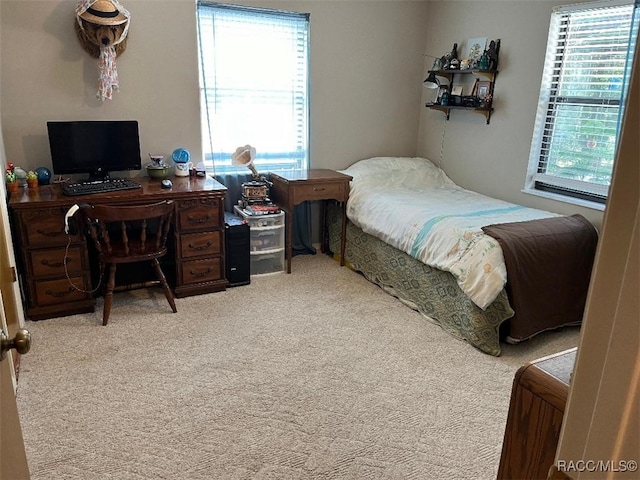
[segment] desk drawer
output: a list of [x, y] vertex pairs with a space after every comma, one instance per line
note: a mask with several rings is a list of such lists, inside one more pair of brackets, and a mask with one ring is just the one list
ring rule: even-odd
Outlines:
[[[42, 306], [73, 302], [91, 298], [90, 294], [75, 289], [67, 278], [48, 281], [38, 281], [34, 282], [34, 289], [37, 305]], [[85, 276], [71, 276], [70, 278], [74, 285], [83, 290], [92, 290]]]
[[182, 258], [189, 258], [206, 255], [219, 255], [222, 251], [222, 235], [220, 231], [215, 231], [211, 232], [184, 234], [179, 236], [179, 248]]
[[209, 230], [217, 230], [222, 229], [223, 223], [221, 219], [221, 204], [219, 198], [202, 198], [204, 199], [182, 200], [177, 203], [176, 218], [176, 222], [180, 231]]
[[[32, 210], [20, 212], [20, 223], [24, 231], [24, 238], [27, 244], [31, 247], [47, 247], [63, 245], [67, 244], [69, 237], [64, 231], [64, 224], [65, 210], [57, 208], [52, 209]], [[78, 235], [71, 235], [72, 242], [78, 242], [80, 239]]]
[[214, 257], [212, 258], [199, 260], [183, 261], [180, 266], [182, 275], [182, 284], [192, 284], [216, 281], [224, 278], [224, 275], [222, 271], [222, 264], [221, 257]]
[[[49, 276], [63, 276], [65, 273], [64, 262], [66, 249], [61, 248], [55, 249], [33, 250], [28, 251], [29, 259], [28, 264], [32, 266], [33, 274], [36, 277]], [[81, 272], [87, 270], [88, 266], [84, 261], [84, 252], [80, 245], [73, 245], [68, 248], [67, 263], [67, 271], [71, 274]]]
[[293, 185], [293, 192], [294, 204], [296, 204], [306, 200], [315, 200], [334, 199], [342, 201], [346, 196], [346, 191], [345, 184], [333, 182], [318, 182], [310, 185], [308, 184]]

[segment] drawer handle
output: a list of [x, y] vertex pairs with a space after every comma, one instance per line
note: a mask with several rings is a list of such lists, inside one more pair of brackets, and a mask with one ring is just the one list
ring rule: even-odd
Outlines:
[[211, 220], [212, 216], [209, 214], [207, 214], [204, 218], [198, 219], [190, 215], [187, 218], [189, 222], [199, 224], [205, 223]]
[[191, 249], [198, 251], [206, 250], [213, 245], [213, 241], [209, 241], [205, 244], [207, 245], [202, 245], [198, 246], [192, 243], [188, 244], [188, 247]]
[[[63, 262], [59, 262], [51, 263], [46, 259], [43, 259], [41, 262], [42, 265], [53, 268], [59, 268], [63, 266], [64, 264]], [[71, 263], [73, 260], [72, 258], [68, 258], [67, 261], [67, 265]]]
[[191, 269], [190, 273], [193, 277], [200, 278], [204, 277], [210, 274], [213, 270], [210, 268], [209, 267], [206, 271], [200, 272], [196, 272], [192, 270]]
[[35, 231], [40, 235], [48, 237], [53, 237], [60, 236], [62, 233], [62, 231], [50, 232], [44, 230], [38, 229]]
[[56, 298], [60, 298], [65, 297], [73, 293], [74, 292], [74, 288], [70, 286], [66, 291], [63, 291], [55, 292], [51, 290], [47, 290], [46, 289], [45, 294]]
[[315, 187], [314, 186], [313, 191], [319, 191], [317, 192], [324, 191], [327, 189], [325, 187]]

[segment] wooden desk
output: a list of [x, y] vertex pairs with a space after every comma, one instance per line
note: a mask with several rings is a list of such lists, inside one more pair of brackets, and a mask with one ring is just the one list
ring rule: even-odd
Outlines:
[[160, 181], [142, 177], [134, 179], [143, 185], [141, 190], [129, 190], [81, 196], [65, 196], [58, 185], [40, 186], [35, 189], [22, 188], [16, 193], [11, 193], [9, 203], [22, 292], [28, 318], [36, 320], [94, 311], [95, 303], [88, 250], [85, 235], [65, 235], [65, 213], [75, 203], [130, 205], [150, 203], [164, 199], [174, 200], [173, 232], [168, 243], [168, 252], [162, 260], [168, 265], [162, 267], [177, 297], [226, 290], [224, 238], [224, 198], [227, 188], [210, 177], [172, 177], [173, 186], [170, 190], [161, 188]]
[[[349, 183], [352, 177], [332, 170], [324, 169], [311, 169], [306, 171], [295, 171], [270, 173], [270, 180], [273, 184], [270, 190], [271, 199], [281, 207], [287, 213], [286, 226], [286, 251], [287, 273], [291, 273], [292, 244], [293, 214], [294, 206], [305, 201], [322, 200], [335, 200], [342, 203], [341, 264], [344, 265], [344, 256], [346, 232], [346, 206], [349, 195]], [[324, 230], [326, 222], [326, 212], [323, 204], [322, 215], [322, 234], [324, 238]], [[324, 249], [324, 240], [321, 245]]]
[[497, 479], [546, 479], [550, 468], [554, 462], [577, 349], [573, 348], [569, 350], [539, 359], [520, 368], [515, 375]]

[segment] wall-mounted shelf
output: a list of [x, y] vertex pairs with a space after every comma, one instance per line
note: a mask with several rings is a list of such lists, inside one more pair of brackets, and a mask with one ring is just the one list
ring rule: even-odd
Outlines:
[[486, 79], [488, 81], [495, 82], [495, 78], [498, 74], [498, 70], [484, 70], [468, 69], [464, 70], [456, 69], [451, 70], [439, 70], [429, 71], [429, 73], [433, 72], [437, 76], [446, 77], [451, 81], [454, 75], [461, 74], [470, 74], [477, 77]]
[[427, 103], [426, 107], [444, 112], [446, 115], [446, 119], [449, 120], [451, 110], [465, 110], [484, 115], [486, 119], [486, 124], [490, 123], [491, 114], [494, 110], [493, 108], [481, 107], [471, 107], [451, 105], [443, 105], [432, 103]]
[[[483, 115], [486, 120], [486, 124], [490, 123], [491, 114], [494, 110], [492, 107], [492, 103], [495, 80], [499, 70], [478, 70], [474, 69], [462, 70], [454, 69], [456, 70], [437, 70], [429, 71], [429, 73], [441, 77], [447, 78], [449, 84], [447, 88], [450, 89], [453, 84], [454, 77], [457, 75], [472, 75], [477, 80], [482, 79], [482, 81], [489, 82], [489, 89], [488, 93], [492, 96], [488, 104], [480, 106], [457, 105], [449, 103], [445, 105], [438, 103], [427, 103], [425, 107], [440, 111], [446, 114], [446, 119], [449, 120], [451, 110], [464, 110], [469, 111]], [[471, 96], [477, 95], [475, 90]], [[469, 95], [464, 97], [470, 97]]]

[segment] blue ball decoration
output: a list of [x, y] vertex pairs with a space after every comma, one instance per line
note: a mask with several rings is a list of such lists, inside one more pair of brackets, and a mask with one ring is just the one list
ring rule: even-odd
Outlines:
[[38, 184], [41, 185], [49, 185], [50, 183], [51, 178], [52, 174], [50, 170], [48, 168], [44, 167], [38, 167], [34, 172], [36, 173], [38, 180]]
[[183, 148], [178, 148], [172, 152], [172, 160], [176, 163], [185, 163], [189, 162], [190, 158], [190, 153], [187, 149]]

